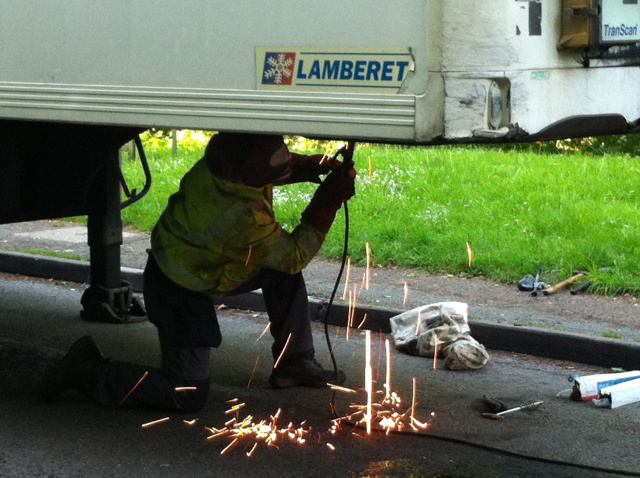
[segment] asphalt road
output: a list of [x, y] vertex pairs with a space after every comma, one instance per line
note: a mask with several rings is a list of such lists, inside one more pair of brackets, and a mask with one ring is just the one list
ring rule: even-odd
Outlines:
[[[153, 326], [148, 323], [117, 325], [85, 322], [78, 318], [82, 285], [2, 274], [0, 278], [0, 410], [0, 477], [140, 476], [213, 476], [342, 477], [373, 476], [588, 477], [625, 476], [592, 469], [596, 467], [624, 471], [628, 476], [640, 470], [640, 417], [637, 404], [609, 410], [555, 396], [569, 386], [568, 376], [605, 371], [597, 367], [491, 350], [491, 361], [482, 370], [453, 372], [434, 365], [432, 360], [392, 352], [392, 387], [403, 399], [402, 412], [410, 411], [413, 377], [417, 380], [415, 417], [431, 424], [426, 431], [384, 434], [344, 426], [336, 436], [330, 435], [332, 394], [326, 389], [296, 389], [285, 391], [270, 390], [267, 381], [271, 366], [269, 336], [257, 341], [268, 321], [263, 313], [225, 309], [220, 311], [224, 343], [212, 354], [213, 378], [210, 403], [196, 416], [168, 415], [151, 410], [101, 408], [70, 392], [54, 403], [41, 403], [36, 394], [41, 373], [63, 354], [76, 337], [92, 334], [106, 355], [152, 365], [158, 362], [158, 347]], [[307, 423], [312, 429], [303, 447], [280, 440], [277, 447], [260, 444], [250, 459], [246, 454], [256, 441], [251, 437], [243, 438], [235, 448], [220, 454], [232, 440], [223, 437], [210, 440], [208, 427], [221, 428], [229, 418], [227, 401], [236, 398], [246, 406], [239, 418], [249, 414], [266, 421], [280, 409], [279, 425]], [[364, 404], [364, 331], [353, 332], [348, 342], [343, 328], [329, 328], [339, 365], [347, 372], [347, 386], [359, 391], [355, 394], [336, 394], [335, 407], [340, 416], [348, 412], [351, 404]], [[514, 413], [500, 421], [481, 418], [483, 393], [515, 406], [531, 398], [545, 402], [537, 410]], [[382, 390], [386, 361], [380, 344], [387, 336], [375, 333], [372, 359], [377, 390]], [[328, 366], [329, 358], [320, 323], [314, 325], [318, 359]], [[146, 429], [140, 425], [167, 416], [170, 420]], [[194, 425], [187, 425], [183, 420], [198, 419]]]

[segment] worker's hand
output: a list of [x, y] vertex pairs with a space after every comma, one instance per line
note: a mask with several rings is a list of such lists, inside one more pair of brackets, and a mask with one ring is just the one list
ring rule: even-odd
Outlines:
[[355, 182], [356, 172], [350, 164], [348, 165], [343, 165], [338, 169], [331, 172], [318, 188], [310, 203], [302, 214], [301, 220], [313, 226], [321, 232], [326, 233], [328, 232], [335, 218], [336, 213], [344, 203], [355, 195]]
[[290, 153], [291, 176], [286, 180], [286, 184], [305, 182], [321, 183], [321, 176], [326, 174], [333, 170], [339, 168], [342, 163], [329, 156], [321, 154], [313, 155], [305, 155], [294, 153]]
[[335, 201], [345, 202], [352, 198], [355, 194], [355, 183], [356, 171], [352, 166], [340, 163], [340, 168], [333, 171], [328, 175], [322, 184], [318, 189], [326, 189], [321, 193], [324, 195], [328, 195]]

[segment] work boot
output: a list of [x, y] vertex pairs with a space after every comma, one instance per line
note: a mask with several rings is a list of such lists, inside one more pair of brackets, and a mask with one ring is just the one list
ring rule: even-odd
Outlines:
[[48, 401], [55, 401], [63, 391], [70, 389], [77, 389], [81, 391], [80, 384], [81, 377], [83, 373], [105, 360], [101, 352], [93, 340], [90, 336], [84, 336], [76, 341], [70, 348], [66, 355], [58, 362], [50, 367], [44, 374], [40, 386], [40, 395], [43, 400]]
[[340, 385], [346, 380], [346, 374], [342, 371], [338, 371], [336, 380], [336, 374], [333, 370], [331, 371], [324, 370], [320, 364], [313, 358], [300, 359], [288, 364], [281, 364], [272, 372], [268, 383], [275, 388], [287, 388], [299, 386], [318, 387], [325, 387], [330, 383]]

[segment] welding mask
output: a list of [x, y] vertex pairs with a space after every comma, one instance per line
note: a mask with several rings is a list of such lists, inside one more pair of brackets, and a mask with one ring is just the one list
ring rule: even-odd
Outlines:
[[205, 152], [205, 156], [209, 169], [220, 178], [233, 182], [253, 187], [261, 187], [278, 181], [290, 174], [289, 152], [281, 135], [273, 135], [234, 133], [219, 133], [210, 140]]

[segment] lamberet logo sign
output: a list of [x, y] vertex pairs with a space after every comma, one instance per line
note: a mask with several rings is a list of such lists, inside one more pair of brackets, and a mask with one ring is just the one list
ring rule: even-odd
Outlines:
[[336, 90], [355, 89], [361, 91], [378, 91], [383, 90], [398, 91], [414, 67], [414, 62], [409, 48], [393, 48], [381, 50], [368, 48], [360, 49], [349, 48], [335, 49], [289, 48], [285, 49], [261, 47], [256, 51], [258, 84], [258, 89], [317, 90]]

